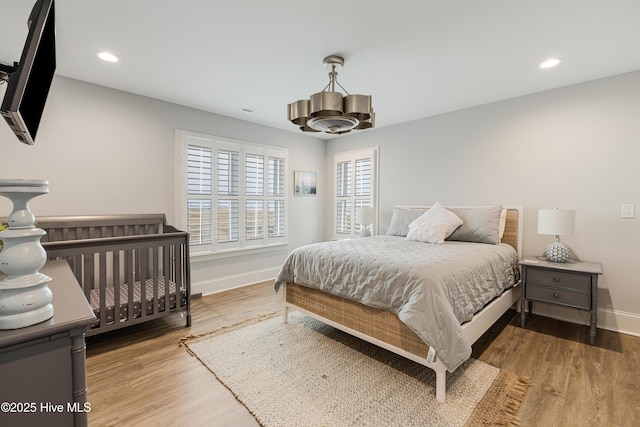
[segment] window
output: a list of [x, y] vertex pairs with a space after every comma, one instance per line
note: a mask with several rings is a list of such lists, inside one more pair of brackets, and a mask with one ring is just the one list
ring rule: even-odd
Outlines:
[[269, 246], [275, 244], [286, 243], [286, 167], [287, 151], [281, 148], [256, 145], [244, 142], [183, 131], [176, 131], [176, 147], [181, 166], [177, 168], [177, 189], [178, 216], [183, 222], [183, 226], [190, 234], [192, 253], [211, 253]]
[[[361, 150], [336, 154], [334, 162], [335, 166], [335, 222], [334, 237], [338, 239], [354, 237], [358, 236], [364, 224], [355, 223], [355, 210], [360, 207], [372, 207], [377, 210], [377, 147]], [[375, 230], [377, 224], [373, 224]]]

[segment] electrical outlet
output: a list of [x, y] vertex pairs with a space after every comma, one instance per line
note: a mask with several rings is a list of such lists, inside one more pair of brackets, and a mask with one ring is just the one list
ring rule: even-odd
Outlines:
[[621, 210], [621, 217], [624, 219], [631, 219], [635, 218], [635, 205], [633, 204], [623, 204]]

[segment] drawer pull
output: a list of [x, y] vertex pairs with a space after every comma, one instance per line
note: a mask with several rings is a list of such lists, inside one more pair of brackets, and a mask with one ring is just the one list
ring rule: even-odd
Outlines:
[[553, 281], [557, 283], [560, 282], [560, 278], [559, 277], [555, 277], [554, 276]]
[[560, 297], [558, 293], [554, 293], [553, 296], [554, 299], [559, 299], [559, 297]]

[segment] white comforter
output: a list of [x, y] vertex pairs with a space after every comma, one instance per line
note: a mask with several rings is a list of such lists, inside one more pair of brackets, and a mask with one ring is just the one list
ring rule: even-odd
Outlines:
[[512, 287], [518, 279], [517, 255], [512, 246], [448, 241], [441, 245], [408, 241], [401, 237], [391, 236], [372, 237], [314, 244], [298, 248], [289, 255], [282, 267], [275, 284], [277, 290], [286, 282], [292, 282], [393, 312], [422, 339], [434, 349], [449, 371], [453, 371], [471, 355], [471, 345], [465, 336], [460, 324], [471, 319], [476, 312], [506, 289]]

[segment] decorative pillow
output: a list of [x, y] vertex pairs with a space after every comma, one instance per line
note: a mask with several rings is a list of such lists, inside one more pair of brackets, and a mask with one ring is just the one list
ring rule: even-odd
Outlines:
[[386, 234], [391, 235], [406, 237], [409, 231], [409, 225], [428, 210], [428, 208], [410, 208], [394, 207], [390, 224]]
[[451, 211], [457, 215], [464, 223], [450, 235], [447, 240], [496, 244], [500, 242], [500, 229], [499, 225], [502, 209], [502, 205], [470, 208], [451, 208]]
[[501, 241], [505, 231], [506, 225], [507, 213], [507, 209], [503, 208], [501, 211], [499, 222], [499, 237], [500, 241]]
[[413, 222], [409, 224], [409, 231], [406, 237], [407, 240], [418, 241], [429, 243], [442, 244], [447, 237], [459, 227], [463, 224], [463, 221], [455, 214], [447, 209], [437, 201], [433, 206]]

